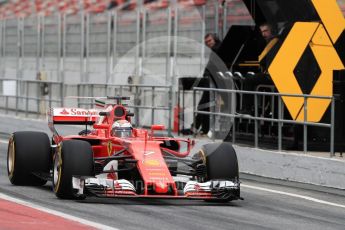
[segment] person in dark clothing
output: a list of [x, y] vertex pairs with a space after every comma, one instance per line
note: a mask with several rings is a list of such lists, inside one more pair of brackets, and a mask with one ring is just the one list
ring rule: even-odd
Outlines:
[[224, 64], [222, 60], [218, 57], [221, 44], [221, 41], [216, 34], [212, 33], [207, 33], [209, 34], [206, 34], [204, 39], [205, 41], [205, 45], [209, 48], [210, 48], [212, 52], [211, 52], [208, 63], [207, 63], [203, 76], [204, 77], [210, 78], [210, 79], [215, 87], [218, 88], [220, 87], [220, 83], [217, 78], [216, 73]]
[[204, 39], [205, 41], [205, 45], [213, 51], [217, 53], [218, 50], [220, 46], [221, 42], [219, 38], [218, 38], [216, 34], [211, 33], [207, 33], [209, 34], [206, 34]]
[[267, 23], [262, 23], [264, 24], [261, 24], [259, 28], [260, 28], [260, 32], [262, 36], [265, 40], [267, 44], [275, 37], [274, 29], [273, 31], [272, 25], [271, 25]]
[[[220, 86], [219, 80], [217, 80], [216, 72], [219, 70], [218, 65], [222, 66], [222, 60], [218, 57], [218, 53], [221, 43], [220, 39], [218, 38], [216, 34], [210, 33], [205, 35], [204, 40], [206, 46], [212, 51], [210, 55], [209, 61], [204, 72], [203, 77], [209, 79], [209, 83], [208, 87], [212, 86], [217, 88]], [[203, 134], [207, 134], [209, 130], [210, 116], [207, 114], [197, 114], [195, 118], [195, 127], [192, 123], [192, 132], [196, 132], [200, 131]], [[210, 94], [208, 91], [204, 91], [198, 105], [198, 110], [203, 111], [210, 112]]]
[[[251, 75], [245, 76], [245, 78], [242, 82], [244, 91], [256, 91], [259, 85], [273, 85], [273, 82], [270, 77], [268, 73], [268, 68], [267, 63], [269, 62], [268, 59], [271, 58], [269, 53], [274, 47], [278, 40], [273, 28], [269, 23], [265, 23], [260, 25], [260, 30], [262, 37], [266, 40], [266, 45], [264, 49], [261, 53], [258, 58], [258, 62], [260, 63], [261, 71], [260, 73], [256, 73], [255, 75]], [[243, 94], [243, 106], [239, 113], [248, 114], [254, 115], [254, 95], [247, 94]]]

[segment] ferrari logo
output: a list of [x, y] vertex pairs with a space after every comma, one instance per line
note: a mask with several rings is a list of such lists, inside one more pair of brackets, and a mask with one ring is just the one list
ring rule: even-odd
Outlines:
[[112, 148], [113, 150], [112, 146], [112, 142], [110, 140], [107, 145], [108, 156], [111, 156], [112, 154]]
[[[321, 70], [321, 74], [311, 91], [310, 95], [333, 96], [332, 88], [333, 70], [344, 69], [344, 66], [338, 54], [333, 45], [338, 39], [344, 30], [345, 26], [345, 20], [335, 0], [311, 0], [323, 23], [313, 22], [296, 22], [292, 28], [271, 64], [268, 70], [275, 85], [280, 93], [297, 94], [303, 94], [301, 89], [293, 72], [307, 47], [309, 46]], [[332, 101], [323, 99], [309, 98], [307, 101], [308, 114], [307, 115], [307, 121], [312, 122], [319, 122]], [[293, 119], [303, 121], [304, 119], [304, 98], [300, 97], [282, 97], [283, 100]]]

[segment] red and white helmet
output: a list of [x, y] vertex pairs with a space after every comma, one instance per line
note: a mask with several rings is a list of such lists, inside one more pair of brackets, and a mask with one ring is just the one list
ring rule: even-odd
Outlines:
[[118, 120], [114, 122], [112, 126], [112, 135], [118, 137], [132, 137], [132, 127], [131, 123], [126, 120]]

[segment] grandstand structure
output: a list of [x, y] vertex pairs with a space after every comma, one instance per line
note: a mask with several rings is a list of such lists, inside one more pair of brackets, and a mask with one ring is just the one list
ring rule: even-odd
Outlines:
[[0, 5], [1, 59], [0, 70], [2, 78], [36, 79], [37, 74], [44, 71], [48, 80], [71, 83], [124, 83], [130, 75], [141, 79], [137, 82], [142, 84], [155, 82], [161, 85], [176, 84], [177, 77], [201, 75], [208, 57], [208, 52], [203, 43], [203, 38], [206, 33], [218, 33], [221, 38], [232, 24], [245, 24], [254, 25], [252, 18], [241, 0], [224, 1], [184, 0], [169, 1], [165, 0], [148, 1], [76, 0], [20, 0], [12, 0]]
[[[145, 75], [151, 75], [155, 79], [165, 79], [164, 84], [172, 83], [176, 85], [176, 78], [184, 76], [200, 76], [207, 61], [208, 53], [203, 43], [203, 36], [207, 33], [215, 33], [223, 38], [232, 25], [255, 25], [254, 20], [241, 0], [67, 0], [9, 0], [0, 2], [1, 63], [0, 70], [3, 78], [35, 79], [38, 72], [45, 71], [48, 79], [58, 81], [115, 83], [120, 79], [126, 78], [131, 75], [145, 79]], [[345, 11], [345, 0], [338, 0], [338, 5]], [[128, 65], [133, 68], [128, 71]], [[145, 81], [153, 82], [151, 78]]]
[[[57, 12], [68, 14], [74, 14], [82, 10], [86, 12], [95, 13], [101, 13], [108, 9], [115, 8], [120, 8], [124, 10], [133, 10], [140, 5], [144, 5], [145, 8], [153, 9], [157, 9], [166, 8], [170, 5], [172, 1], [166, 0], [145, 0], [141, 1], [133, 0], [12, 0], [10, 1], [5, 1], [0, 8], [0, 14], [2, 18], [22, 17], [26, 17], [32, 15], [42, 15], [46, 16], [51, 15]], [[179, 4], [186, 6], [195, 6], [204, 5], [208, 2], [205, 0], [178, 0]]]
[[[101, 13], [107, 10], [115, 8], [119, 8], [123, 10], [133, 10], [140, 6], [150, 10], [167, 8], [175, 2], [174, 0], [2, 0], [0, 3], [0, 19], [19, 17], [27, 17], [33, 15], [40, 15], [47, 16], [52, 15], [58, 12], [65, 14], [75, 14], [81, 11], [92, 13]], [[206, 5], [213, 1], [201, 0], [176, 0], [177, 3], [185, 7]], [[218, 1], [219, 5], [229, 4], [230, 3], [232, 7], [236, 7], [236, 0], [214, 0]], [[338, 3], [343, 12], [345, 11], [345, 2], [342, 0], [338, 0]]]
[[[0, 87], [0, 94], [5, 94], [1, 101], [4, 106], [11, 105], [16, 109], [38, 111], [42, 108], [36, 101], [46, 97], [51, 101], [50, 107], [64, 102], [64, 96], [103, 96], [113, 93], [109, 87], [114, 84], [121, 85], [131, 83], [141, 85], [172, 86], [176, 93], [178, 78], [189, 76], [197, 77], [202, 76], [209, 54], [203, 40], [206, 33], [217, 33], [222, 37], [232, 24], [254, 24], [247, 9], [241, 0], [229, 1], [190, 1], [183, 0], [169, 1], [165, 0], [147, 1], [73, 0], [68, 1], [60, 0], [29, 0], [9, 1], [0, 5]], [[153, 106], [151, 98], [155, 98], [166, 106], [170, 100], [165, 89], [160, 92], [157, 88], [153, 94], [151, 89], [141, 91], [141, 104]], [[49, 81], [49, 96], [41, 95], [40, 83], [35, 81]], [[156, 123], [166, 123], [159, 120], [169, 117], [167, 113], [156, 117]], [[10, 80], [18, 81], [13, 91], [8, 90]], [[191, 122], [191, 115], [185, 124]], [[61, 83], [66, 87], [61, 91]]]

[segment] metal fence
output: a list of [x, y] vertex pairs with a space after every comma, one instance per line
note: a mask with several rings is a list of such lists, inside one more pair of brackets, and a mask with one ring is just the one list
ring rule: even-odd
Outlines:
[[157, 85], [171, 85], [175, 86], [177, 78], [183, 76], [201, 76], [208, 54], [203, 44], [203, 38], [206, 33], [213, 32], [223, 37], [231, 24], [253, 24], [251, 17], [242, 1], [234, 0], [222, 5], [215, 1], [208, 1], [205, 6], [184, 7], [178, 4], [162, 9], [151, 10], [140, 7], [132, 11], [113, 10], [98, 14], [90, 14], [82, 12], [72, 15], [33, 16], [23, 19], [6, 19], [0, 21], [0, 68], [1, 78], [13, 78], [29, 80], [35, 80], [38, 73], [45, 71], [47, 75], [47, 80], [68, 83], [104, 83], [120, 84], [129, 76], [137, 76], [140, 84], [152, 84], [153, 79]]
[[[204, 6], [191, 6], [185, 7], [178, 4], [171, 4], [168, 8], [158, 9], [147, 9], [141, 6], [132, 11], [113, 10], [98, 14], [89, 14], [82, 11], [74, 15], [57, 14], [49, 16], [31, 16], [27, 18], [9, 19], [0, 20], [0, 83], [4, 87], [7, 81], [13, 79], [15, 83], [15, 94], [1, 94], [1, 108], [5, 108], [6, 112], [24, 113], [28, 116], [37, 116], [45, 105], [40, 105], [39, 101], [45, 101], [47, 105], [76, 105], [62, 98], [69, 95], [73, 96], [84, 95], [87, 87], [103, 87], [107, 84], [108, 92], [116, 92], [112, 88], [129, 83], [136, 85], [138, 92], [130, 92], [134, 100], [137, 95], [138, 101], [148, 103], [135, 106], [142, 106], [139, 111], [147, 111], [137, 113], [144, 121], [134, 121], [141, 125], [147, 125], [156, 121], [171, 127], [171, 105], [175, 103], [177, 87], [177, 78], [187, 76], [201, 76], [209, 54], [203, 43], [204, 35], [211, 32], [224, 36], [229, 25], [241, 23], [237, 20], [237, 13], [231, 9], [235, 6], [241, 9], [248, 18], [249, 14], [242, 2], [237, 0], [221, 6], [217, 0], [210, 1]], [[43, 80], [47, 83], [50, 91], [48, 95], [41, 96], [40, 89]], [[151, 88], [140, 85], [155, 85], [154, 92], [150, 94]], [[154, 107], [158, 107], [163, 110], [163, 115], [159, 114]], [[153, 103], [147, 98], [154, 98], [158, 100]], [[133, 86], [128, 86], [127, 91], [133, 90]], [[161, 102], [164, 106], [160, 105], [156, 102]], [[242, 23], [247, 23], [247, 18]], [[59, 93], [55, 88], [59, 88]]]
[[78, 98], [77, 103], [78, 107], [84, 107], [89, 108], [94, 105], [94, 101], [89, 99], [83, 99], [83, 97], [101, 97], [105, 95], [115, 95], [128, 96], [132, 99], [127, 104], [127, 108], [133, 109], [134, 115], [133, 124], [137, 126], [149, 126], [155, 124], [163, 124], [167, 127], [169, 132], [171, 131], [172, 109], [172, 87], [168, 86], [146, 85], [123, 85], [101, 84], [79, 84], [75, 85], [77, 89], [77, 95], [82, 98]]
[[26, 118], [30, 115], [38, 116], [46, 113], [46, 108], [55, 107], [59, 107], [63, 105], [63, 98], [64, 86], [61, 82], [41, 81], [34, 80], [30, 81], [14, 79], [0, 79], [0, 83], [1, 87], [0, 92], [0, 108], [7, 114], [11, 112], [16, 115], [21, 114], [25, 114]]
[[128, 107], [133, 110], [134, 114], [133, 125], [148, 127], [154, 124], [164, 124], [170, 133], [171, 129], [172, 111], [172, 87], [168, 86], [142, 85], [122, 85], [100, 84], [90, 84], [86, 83], [80, 84], [64, 84], [60, 82], [20, 80], [16, 79], [0, 79], [0, 110], [3, 110], [5, 114], [23, 115], [26, 117], [38, 117], [45, 116], [47, 109], [54, 107], [71, 107], [94, 108], [94, 98], [99, 97], [119, 95], [124, 96], [128, 96], [132, 99], [128, 103]]
[[[304, 153], [307, 153], [307, 147], [308, 143], [307, 138], [307, 129], [309, 126], [324, 127], [329, 128], [330, 136], [330, 157], [334, 156], [334, 122], [335, 106], [334, 97], [309, 95], [303, 94], [285, 94], [270, 92], [247, 91], [239, 90], [232, 90], [209, 88], [193, 87], [193, 109], [194, 125], [195, 123], [195, 118], [197, 114], [205, 114], [211, 116], [211, 129], [215, 134], [215, 125], [216, 117], [224, 117], [229, 118], [231, 125], [231, 131], [232, 143], [236, 143], [236, 122], [242, 119], [245, 119], [254, 121], [254, 144], [255, 148], [258, 148], [259, 142], [259, 122], [270, 122], [278, 124], [278, 150], [282, 151], [282, 128], [284, 124], [288, 124], [303, 125], [303, 149]], [[215, 109], [217, 95], [223, 93], [230, 94], [234, 99], [236, 95], [249, 94], [254, 96], [254, 115], [241, 114], [237, 112], [236, 103], [231, 104], [231, 113], [216, 112]], [[331, 117], [329, 123], [315, 122], [308, 122], [308, 99], [311, 98], [325, 100], [331, 100]], [[284, 104], [281, 97], [298, 97], [303, 98], [304, 102], [303, 104], [304, 108], [304, 121], [299, 121], [284, 118], [283, 113], [283, 108]], [[264, 117], [260, 115], [259, 106], [259, 98], [266, 97], [277, 98], [278, 106], [278, 112], [277, 116]], [[201, 92], [203, 91], [207, 91], [211, 92], [211, 103], [210, 112], [198, 110], [196, 103], [196, 96], [197, 92]], [[214, 140], [215, 135], [211, 136]], [[232, 101], [236, 102], [236, 98], [235, 100]]]

